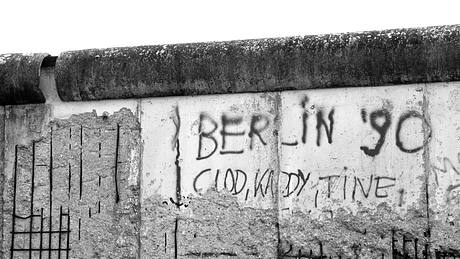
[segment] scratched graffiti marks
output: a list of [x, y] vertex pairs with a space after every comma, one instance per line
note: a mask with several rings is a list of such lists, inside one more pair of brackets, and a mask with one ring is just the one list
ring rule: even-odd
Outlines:
[[440, 157], [432, 162], [429, 191], [430, 197], [430, 206], [431, 210], [430, 217], [430, 222], [433, 230], [432, 235], [433, 250], [440, 256], [452, 256], [460, 257], [460, 236], [459, 238], [460, 213], [460, 152], [451, 157]]
[[441, 84], [427, 87], [427, 93], [429, 100], [426, 113], [428, 114], [433, 133], [432, 134], [433, 138], [429, 145], [429, 151], [426, 156], [429, 160], [428, 169], [430, 173], [428, 181], [429, 183], [428, 187], [432, 250], [441, 258], [443, 256], [460, 257], [460, 190], [458, 186], [460, 183], [460, 110], [457, 108], [460, 101], [458, 94], [459, 85], [453, 84]]
[[[134, 255], [137, 244], [135, 229], [138, 220], [137, 205], [137, 177], [131, 166], [138, 142], [139, 129], [134, 117], [129, 111], [123, 110], [113, 115], [97, 117], [94, 113], [73, 116], [68, 120], [57, 120], [44, 127], [45, 131], [41, 133], [43, 137], [33, 141], [31, 145], [16, 145], [12, 177], [8, 180], [9, 184], [7, 192], [11, 192], [11, 214], [4, 216], [12, 220], [8, 223], [12, 234], [5, 236], [9, 246], [8, 256], [12, 258], [81, 258], [102, 255], [114, 257], [129, 257]], [[116, 240], [123, 240], [123, 245], [116, 244]]]
[[445, 188], [445, 196], [444, 201], [446, 205], [455, 206], [460, 205], [460, 152], [458, 152], [456, 158], [451, 160], [449, 157], [442, 157], [439, 165], [433, 164], [431, 170], [434, 178], [434, 182], [436, 186], [440, 186], [444, 181], [443, 180], [449, 177], [450, 181]]

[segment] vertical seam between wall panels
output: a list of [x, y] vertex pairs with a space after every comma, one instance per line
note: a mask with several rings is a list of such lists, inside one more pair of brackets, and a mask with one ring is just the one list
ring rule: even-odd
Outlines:
[[143, 153], [143, 149], [144, 145], [142, 137], [142, 127], [141, 122], [142, 122], [141, 118], [142, 114], [142, 101], [143, 100], [139, 99], [137, 100], [136, 115], [139, 125], [139, 148], [138, 150], [140, 154], [139, 155], [138, 160], [139, 158], [138, 165], [138, 179], [137, 183], [139, 186], [138, 200], [139, 216], [139, 220], [137, 233], [138, 251], [137, 250], [138, 255], [137, 255], [139, 259], [141, 258], [142, 250], [141, 234], [143, 221], [142, 218], [142, 185], [143, 181], [142, 177]]
[[430, 117], [428, 110], [429, 103], [427, 90], [428, 86], [425, 82], [423, 85], [423, 103], [422, 107], [423, 117], [425, 121], [423, 123], [422, 121], [424, 138], [423, 158], [423, 162], [425, 182], [425, 187], [426, 209], [426, 222], [427, 220], [426, 229], [427, 244], [426, 251], [426, 255], [429, 259], [429, 254], [431, 250], [431, 236], [430, 215], [429, 192], [430, 163], [430, 142], [431, 138]]
[[280, 258], [281, 254], [280, 218], [280, 210], [279, 206], [280, 202], [280, 194], [279, 187], [281, 167], [280, 168], [282, 156], [281, 143], [280, 139], [281, 137], [281, 133], [282, 107], [281, 93], [283, 93], [279, 91], [278, 92], [274, 92], [275, 96], [275, 112], [276, 110], [275, 118], [275, 122], [276, 138], [275, 137], [276, 145], [276, 161], [277, 165], [276, 172], [276, 192], [275, 203], [276, 215], [277, 247], [276, 251], [277, 255], [277, 258]]
[[5, 251], [4, 251], [3, 247], [5, 238], [4, 227], [4, 212], [3, 214], [4, 206], [4, 191], [5, 183], [4, 185], [5, 179], [5, 161], [6, 155], [5, 157], [6, 137], [6, 131], [5, 133], [6, 127], [6, 110], [5, 106], [1, 106], [2, 114], [0, 117], [0, 119], [4, 122], [0, 122], [0, 124], [2, 128], [0, 131], [2, 133], [0, 136], [0, 143], [3, 143], [3, 145], [0, 145], [0, 149], [2, 149], [0, 153], [2, 154], [1, 158], [3, 162], [2, 161], [2, 165], [0, 168], [0, 179], [1, 189], [0, 187], [1, 193], [1, 223], [2, 233], [1, 231], [2, 238], [0, 242], [0, 250], [3, 255]]
[[[175, 173], [176, 181], [176, 206], [178, 213], [182, 209], [180, 208], [181, 204], [182, 193], [181, 184], [181, 177], [180, 154], [180, 144], [179, 137], [181, 125], [181, 122], [179, 110], [179, 105], [177, 102], [174, 108], [174, 115], [173, 120], [175, 127], [175, 134], [173, 140], [173, 149], [177, 150], [176, 151], [175, 162], [176, 175]], [[178, 258], [178, 248], [177, 235], [179, 224], [180, 216], [176, 215], [175, 219], [174, 238], [174, 258]]]

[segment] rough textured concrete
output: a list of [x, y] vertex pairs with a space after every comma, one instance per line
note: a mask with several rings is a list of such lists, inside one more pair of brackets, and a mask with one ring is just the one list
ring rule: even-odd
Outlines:
[[[3, 171], [4, 173], [5, 159], [5, 108], [4, 106], [0, 106], [0, 194], [2, 194], [2, 199], [0, 199], [1, 214], [0, 215], [0, 226], [1, 228], [0, 233], [2, 237], [4, 236], [3, 231], [3, 222], [4, 224], [3, 215], [3, 194], [4, 180], [4, 176]], [[4, 253], [3, 246], [3, 242], [4, 241], [0, 242], [0, 257], [2, 257], [3, 259]]]
[[65, 52], [60, 55], [56, 63], [57, 87], [60, 97], [65, 101], [73, 101], [181, 95], [191, 95], [248, 92], [320, 88], [370, 86], [460, 80], [460, 74], [460, 26], [442, 26], [413, 29], [406, 29], [285, 38], [156, 46], [104, 49], [95, 49]]
[[188, 208], [180, 215], [177, 230], [180, 235], [177, 242], [179, 257], [194, 258], [227, 258], [231, 257], [244, 258], [273, 258], [277, 257], [278, 238], [277, 219], [277, 209], [266, 209], [250, 208], [239, 205], [237, 198], [230, 193], [222, 194], [209, 190], [201, 196], [190, 201]]
[[33, 54], [29, 55], [21, 54], [0, 54], [0, 105], [26, 104], [35, 103], [44, 103], [45, 99], [39, 88], [40, 69], [42, 61], [49, 54]]
[[140, 224], [138, 161], [139, 161], [140, 131], [136, 117], [130, 111], [125, 109], [108, 116], [98, 116], [94, 113], [87, 113], [76, 115], [64, 120], [50, 120], [48, 107], [44, 105], [36, 106], [10, 107], [6, 115], [7, 159], [7, 169], [5, 175], [4, 202], [4, 252], [8, 257], [23, 258], [44, 256], [48, 257], [51, 249], [51, 257], [88, 258], [136, 258], [138, 254], [138, 235]]
[[[27, 236], [21, 234], [17, 236], [16, 240], [12, 240], [13, 211], [17, 210], [23, 217], [28, 216], [21, 213], [30, 214], [31, 194], [31, 157], [25, 154], [30, 153], [32, 141], [41, 139], [45, 133], [44, 129], [48, 114], [47, 109], [45, 105], [28, 105], [19, 107], [11, 106], [7, 106], [5, 114], [5, 164], [3, 174], [3, 190], [2, 194], [3, 198], [3, 248], [4, 256], [8, 258], [26, 258], [29, 254], [12, 257], [11, 250], [13, 242], [15, 247], [19, 249], [29, 245], [26, 241]], [[19, 221], [15, 228], [19, 231], [23, 231], [30, 230], [30, 225], [26, 225], [24, 221]], [[16, 173], [22, 175], [14, 185], [14, 177]], [[17, 188], [16, 196], [14, 193], [15, 185]], [[14, 200], [18, 201], [16, 209], [16, 204]]]

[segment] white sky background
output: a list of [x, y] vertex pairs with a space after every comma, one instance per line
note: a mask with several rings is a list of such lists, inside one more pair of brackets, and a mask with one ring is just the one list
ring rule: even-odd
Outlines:
[[44, 52], [56, 55], [63, 51], [70, 50], [145, 45], [262, 38], [359, 31], [455, 24], [460, 24], [460, 1], [388, 0], [384, 1], [358, 0], [327, 0], [305, 1], [236, 0], [228, 1], [219, 0], [149, 1], [127, 0], [123, 1], [109, 0], [81, 0], [77, 1], [59, 0], [54, 1], [44, 0], [0, 0], [0, 53], [35, 52]]

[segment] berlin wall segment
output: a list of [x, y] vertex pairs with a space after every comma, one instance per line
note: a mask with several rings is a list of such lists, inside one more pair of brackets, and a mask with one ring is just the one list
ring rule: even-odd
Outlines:
[[[56, 60], [57, 92], [66, 101], [132, 98], [143, 99], [69, 103], [29, 104], [44, 102], [37, 84], [37, 68], [46, 63], [46, 55], [0, 55], [0, 77], [6, 98], [0, 99], [1, 105], [24, 104], [3, 107], [0, 148], [5, 158], [0, 165], [2, 172], [2, 256], [8, 258], [78, 258], [99, 257], [122, 258], [192, 258], [201, 257], [280, 258], [425, 258], [460, 257], [459, 211], [460, 169], [460, 87], [458, 82], [431, 83], [458, 79], [459, 26], [441, 27], [279, 39], [68, 52], [49, 60], [53, 66]], [[159, 96], [217, 93], [222, 95], [145, 98]], [[260, 92], [264, 93], [228, 94], [239, 92]], [[394, 86], [367, 87], [390, 84]]]
[[[458, 249], [455, 227], [448, 227], [443, 220], [456, 221], [452, 201], [456, 199], [457, 163], [450, 160], [427, 162], [425, 153], [430, 151], [427, 147], [434, 140], [432, 125], [426, 114], [430, 96], [423, 85], [416, 85], [351, 89], [353, 88], [274, 93], [185, 97], [142, 100], [141, 125], [156, 125], [143, 128], [144, 151], [142, 196], [143, 220], [142, 244], [144, 253], [156, 244], [156, 249], [151, 255], [162, 253], [173, 256], [304, 257], [400, 257], [424, 258], [445, 252], [454, 255]], [[444, 182], [445, 187], [433, 186], [443, 206], [428, 204], [427, 188], [434, 171], [449, 172], [453, 178]], [[250, 232], [258, 214], [242, 215], [242, 211], [266, 210], [265, 215], [271, 215], [272, 208], [278, 211], [273, 218], [262, 221], [263, 232]], [[450, 230], [450, 239], [431, 239], [431, 233], [440, 232], [431, 226], [435, 221]], [[270, 249], [255, 249], [253, 237], [271, 245]], [[165, 245], [158, 243], [162, 236], [159, 226], [163, 226], [166, 222], [170, 222], [164, 233]], [[444, 91], [455, 91], [459, 86], [454, 83], [444, 87]], [[430, 214], [439, 214], [436, 219], [429, 220]], [[161, 212], [155, 211], [154, 204], [162, 208]], [[167, 212], [179, 208], [176, 215]], [[176, 179], [179, 167], [181, 182]], [[443, 195], [448, 195], [448, 205]], [[179, 188], [182, 196], [176, 196]]]
[[[257, 257], [277, 257], [277, 174], [277, 152], [276, 137], [268, 138], [264, 134], [272, 134], [276, 128], [274, 122], [277, 111], [276, 94], [267, 93], [259, 95], [232, 95], [153, 99], [142, 100], [141, 125], [154, 125], [143, 129], [142, 136], [144, 143], [142, 178], [144, 188], [142, 188], [143, 229], [141, 238], [143, 251], [152, 256], [168, 255], [181, 257], [220, 256]], [[263, 145], [258, 137], [253, 138], [253, 150], [240, 153], [241, 149], [250, 149], [249, 128], [245, 129], [243, 125], [253, 120], [253, 115], [268, 118], [253, 126], [258, 129], [267, 128], [259, 133], [261, 138], [270, 141]], [[242, 195], [233, 195], [228, 191], [223, 190], [224, 184], [229, 189], [237, 183], [228, 181], [232, 176], [239, 177], [239, 188], [244, 177], [252, 186], [255, 181], [260, 181], [260, 185], [254, 189], [246, 187]], [[203, 133], [214, 131], [220, 149], [222, 144], [217, 134], [222, 133], [227, 139], [224, 147], [228, 152], [217, 152], [209, 132], [207, 141], [203, 139], [199, 152], [200, 128]], [[169, 217], [155, 217], [159, 206], [165, 215], [170, 208], [176, 210], [176, 215], [169, 213]], [[207, 168], [215, 174], [216, 170], [222, 171], [217, 188], [213, 188], [215, 176]], [[256, 173], [259, 169], [268, 170], [263, 180], [259, 179], [264, 172]], [[162, 222], [177, 222], [172, 229]], [[226, 128], [216, 125], [218, 120], [220, 125], [223, 115]], [[181, 171], [180, 182], [176, 178], [179, 166]], [[166, 246], [157, 242], [164, 238]], [[208, 157], [204, 159], [199, 157], [198, 152]], [[222, 181], [226, 169], [227, 181]], [[178, 183], [181, 195], [177, 197]], [[156, 209], [150, 204], [160, 204]], [[271, 189], [267, 187], [267, 180], [271, 185]], [[234, 169], [238, 176], [231, 174]]]
[[[88, 256], [135, 257], [307, 257], [409, 257], [454, 256], [458, 248], [457, 222], [458, 198], [458, 143], [449, 139], [458, 137], [458, 83], [446, 83], [439, 85], [422, 85], [314, 90], [287, 92], [143, 99], [138, 101], [140, 121], [128, 110], [98, 116], [94, 113], [76, 114], [67, 119], [52, 118], [50, 111], [59, 109], [58, 104], [7, 106], [5, 113], [5, 161], [3, 198], [4, 257], [55, 256], [84, 258]], [[137, 165], [143, 139], [141, 169]], [[81, 105], [91, 109], [100, 102]], [[114, 101], [119, 107], [127, 104], [123, 101]]]

